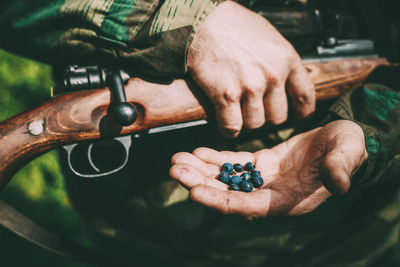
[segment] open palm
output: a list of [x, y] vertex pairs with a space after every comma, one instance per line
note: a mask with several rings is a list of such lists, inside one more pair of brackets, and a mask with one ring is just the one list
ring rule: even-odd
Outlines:
[[[249, 218], [270, 216], [276, 214], [285, 214], [296, 215], [311, 212], [327, 199], [332, 194], [342, 194], [348, 191], [352, 175], [367, 158], [367, 153], [362, 129], [356, 124], [350, 121], [340, 120], [298, 135], [271, 149], [264, 149], [254, 153], [244, 152], [217, 151], [207, 148], [197, 148], [192, 154], [183, 152], [175, 154], [172, 159], [172, 166], [170, 170], [171, 177], [190, 189], [190, 195], [193, 200], [227, 214], [238, 214]], [[228, 186], [216, 179], [220, 171], [221, 165], [226, 162], [244, 164], [248, 162], [255, 162], [257, 168], [266, 182], [260, 189], [256, 189], [249, 193], [228, 190]]]

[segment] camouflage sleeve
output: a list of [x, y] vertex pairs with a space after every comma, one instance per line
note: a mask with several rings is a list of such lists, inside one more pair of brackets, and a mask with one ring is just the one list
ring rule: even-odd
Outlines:
[[199, 26], [212, 11], [220, 0], [81, 0], [61, 0], [21, 1], [9, 0], [1, 3], [3, 13], [0, 17], [0, 28], [3, 36], [0, 44], [3, 48], [52, 64], [62, 64], [75, 63], [80, 64], [105, 63], [120, 64], [149, 75], [163, 76], [186, 73], [186, 58], [189, 46]]
[[399, 181], [400, 169], [400, 92], [391, 89], [385, 86], [376, 84], [368, 84], [360, 88], [341, 97], [331, 108], [331, 119], [345, 119], [354, 121], [363, 129], [365, 137], [368, 160], [361, 170], [352, 178], [352, 185], [357, 186], [363, 185], [364, 186], [378, 182], [395, 181]]

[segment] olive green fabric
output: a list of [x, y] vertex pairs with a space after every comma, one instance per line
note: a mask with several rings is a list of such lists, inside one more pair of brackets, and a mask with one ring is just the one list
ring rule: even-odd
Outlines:
[[200, 25], [216, 6], [219, 0], [169, 0], [165, 1], [155, 0], [52, 0], [30, 1], [9, 1], [2, 3], [2, 13], [0, 17], [0, 28], [2, 32], [1, 47], [53, 64], [61, 65], [68, 64], [84, 64], [95, 63], [124, 65], [122, 66], [153, 77], [168, 76], [186, 73], [186, 57], [191, 42]]

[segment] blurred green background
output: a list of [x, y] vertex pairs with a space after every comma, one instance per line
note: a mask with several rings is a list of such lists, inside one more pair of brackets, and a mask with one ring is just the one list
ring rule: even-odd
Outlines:
[[[85, 224], [71, 206], [65, 187], [64, 180], [58, 161], [58, 151], [53, 150], [34, 160], [18, 172], [4, 191], [0, 193], [0, 198], [39, 224], [51, 230], [62, 234], [82, 244], [90, 245], [85, 229]], [[39, 105], [50, 97], [50, 89], [53, 85], [50, 66], [38, 63], [0, 50], [0, 122], [25, 110]], [[87, 266], [80, 263], [50, 253], [18, 237], [0, 226], [0, 267], [17, 266]]]

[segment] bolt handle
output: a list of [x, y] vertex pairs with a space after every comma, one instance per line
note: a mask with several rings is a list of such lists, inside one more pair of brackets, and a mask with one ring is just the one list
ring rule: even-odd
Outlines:
[[137, 117], [137, 112], [133, 105], [127, 102], [126, 97], [124, 86], [124, 80], [127, 80], [122, 78], [122, 75], [125, 76], [123, 71], [111, 71], [107, 78], [109, 79], [109, 83], [110, 87], [114, 94], [116, 104], [113, 111], [113, 115], [115, 120], [122, 126], [128, 126], [132, 124], [136, 121]]

